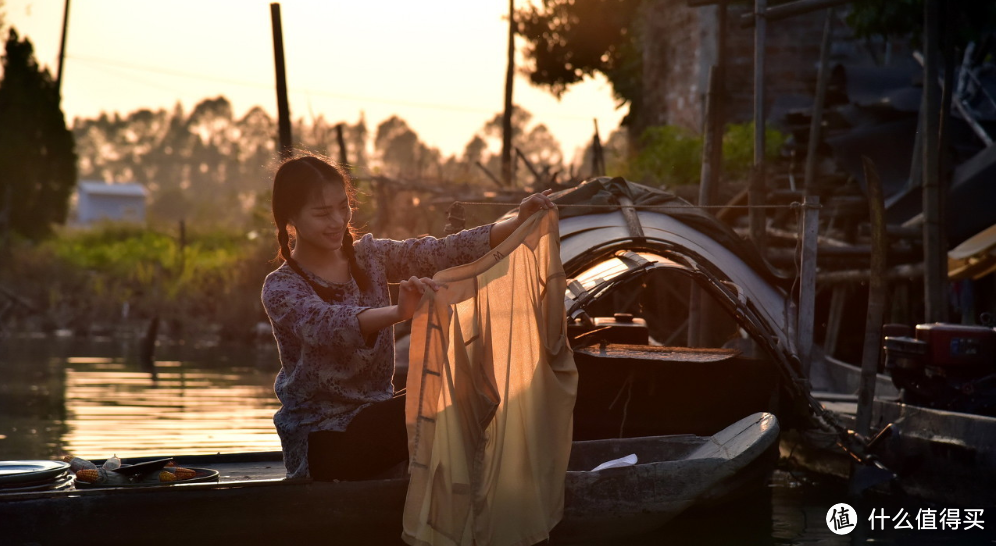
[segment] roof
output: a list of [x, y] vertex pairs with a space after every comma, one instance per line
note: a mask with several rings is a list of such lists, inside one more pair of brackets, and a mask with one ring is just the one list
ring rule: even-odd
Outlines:
[[80, 181], [78, 190], [82, 193], [93, 195], [146, 197], [147, 191], [145, 187], [138, 183], [107, 183], [100, 181]]

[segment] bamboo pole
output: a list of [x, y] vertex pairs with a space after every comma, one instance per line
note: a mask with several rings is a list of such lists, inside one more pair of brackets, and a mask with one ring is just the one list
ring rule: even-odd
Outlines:
[[829, 78], [829, 52], [831, 44], [832, 30], [832, 23], [834, 12], [833, 8], [829, 8], [826, 14], [821, 45], [816, 94], [812, 112], [804, 179], [804, 189], [807, 195], [814, 192], [816, 159], [819, 144], [821, 139], [823, 114], [825, 101], [827, 83]]
[[881, 351], [881, 332], [884, 315], [886, 288], [885, 276], [888, 247], [883, 193], [879, 176], [875, 167], [871, 160], [863, 156], [864, 171], [868, 189], [873, 250], [871, 254], [871, 271], [862, 358], [862, 362], [855, 431], [862, 436], [869, 436], [876, 379]]
[[[762, 207], [765, 203], [765, 140], [764, 89], [766, 22], [763, 14], [766, 7], [766, 0], [755, 0], [755, 10], [758, 15], [754, 35], [754, 101], [753, 110], [754, 124], [754, 163], [747, 203], [752, 207]], [[750, 208], [749, 213], [750, 237], [763, 256], [765, 245], [765, 216], [762, 208]]]
[[292, 155], [292, 140], [285, 67], [280, 8], [280, 4], [275, 2], [270, 4], [276, 75], [276, 86], [278, 109], [278, 122], [280, 153], [282, 158], [287, 159]]

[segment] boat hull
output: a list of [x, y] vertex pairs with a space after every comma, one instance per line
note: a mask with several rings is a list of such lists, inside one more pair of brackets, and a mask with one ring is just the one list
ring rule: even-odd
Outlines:
[[[358, 482], [317, 482], [305, 480], [242, 480], [169, 486], [125, 487], [58, 492], [0, 494], [0, 536], [7, 545], [47, 544], [263, 544], [332, 542], [347, 544], [400, 544], [401, 526], [408, 480], [399, 478]], [[572, 543], [641, 533], [661, 526], [700, 500], [721, 497], [724, 490], [737, 491], [737, 475], [777, 447], [779, 428], [774, 415], [760, 413], [741, 420], [711, 437], [686, 435], [575, 442], [566, 481], [564, 517], [551, 534], [553, 543]], [[641, 461], [634, 466], [592, 472], [581, 469], [634, 452]], [[237, 477], [238, 469], [251, 468], [245, 463], [216, 463], [226, 478]], [[204, 467], [203, 458], [193, 462]]]

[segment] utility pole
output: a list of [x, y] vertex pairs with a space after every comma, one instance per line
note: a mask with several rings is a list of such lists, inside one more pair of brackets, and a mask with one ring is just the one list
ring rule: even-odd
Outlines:
[[270, 3], [276, 74], [276, 87], [278, 107], [279, 146], [282, 159], [288, 159], [292, 154], [292, 140], [284, 58], [281, 17], [279, 3]]
[[508, 56], [506, 78], [504, 111], [502, 127], [503, 142], [501, 155], [502, 183], [507, 187], [511, 186], [512, 180], [512, 121], [513, 107], [512, 100], [514, 73], [514, 56], [515, 52], [514, 41], [514, 31], [515, 27], [514, 14], [514, 0], [509, 0]]
[[65, 0], [64, 17], [63, 21], [59, 55], [59, 59], [57, 71], [57, 90], [61, 101], [61, 87], [62, 83], [66, 41], [67, 37], [69, 14], [70, 4], [70, 0]]

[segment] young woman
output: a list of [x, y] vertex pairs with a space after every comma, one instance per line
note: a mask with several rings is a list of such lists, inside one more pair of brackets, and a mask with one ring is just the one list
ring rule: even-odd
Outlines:
[[[392, 384], [394, 369], [394, 324], [411, 318], [425, 289], [439, 290], [430, 277], [440, 270], [476, 260], [501, 242], [535, 211], [555, 207], [546, 192], [523, 199], [516, 218], [463, 231], [441, 239], [430, 237], [404, 240], [376, 239], [368, 234], [355, 242], [350, 222], [355, 193], [349, 177], [339, 166], [312, 155], [284, 161], [273, 178], [272, 209], [283, 264], [266, 277], [261, 297], [278, 345], [281, 367], [273, 387], [283, 407], [274, 415], [288, 478], [310, 477], [320, 480], [369, 478], [407, 459], [407, 445], [403, 395], [395, 395]], [[388, 283], [400, 282], [398, 303], [392, 306]]]

